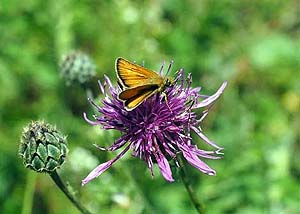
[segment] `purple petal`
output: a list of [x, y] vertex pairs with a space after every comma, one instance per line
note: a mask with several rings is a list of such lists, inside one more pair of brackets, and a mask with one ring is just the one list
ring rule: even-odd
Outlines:
[[103, 95], [104, 94], [105, 95], [104, 85], [101, 83], [102, 82], [98, 80], [98, 84], [100, 89]]
[[82, 186], [83, 186], [89, 182], [90, 181], [99, 176], [113, 164], [116, 160], [117, 159], [113, 159], [111, 160], [106, 162], [99, 165], [93, 170], [92, 170], [86, 178], [82, 180]]
[[99, 123], [95, 121], [90, 121], [92, 120], [88, 119], [86, 114], [84, 111], [83, 115], [84, 119], [91, 125], [99, 125]]
[[223, 92], [227, 84], [226, 80], [220, 87], [215, 94], [214, 94], [203, 100], [199, 103], [197, 105], [193, 106], [193, 109], [198, 108], [204, 107], [209, 105], [215, 101]]
[[108, 76], [104, 75], [105, 81], [109, 86], [111, 88], [113, 88], [113, 86]]
[[215, 156], [219, 154], [218, 153], [217, 151], [209, 151], [201, 150], [197, 148], [195, 148], [195, 151], [194, 151], [196, 155], [206, 158], [211, 159], [219, 159], [223, 157], [221, 156]]
[[99, 165], [93, 170], [89, 173], [87, 177], [82, 180], [82, 187], [90, 181], [99, 176], [105, 171], [115, 162], [120, 158], [127, 152], [130, 147], [130, 145], [129, 145], [119, 154], [113, 159], [104, 163], [103, 163]]
[[202, 132], [195, 127], [194, 126], [190, 126], [191, 129], [204, 141], [208, 144], [218, 149], [222, 150], [224, 148], [222, 148], [218, 146], [213, 142], [206, 137]]
[[184, 74], [184, 69], [182, 68], [180, 68], [178, 72], [177, 70], [177, 77], [175, 78], [175, 82], [180, 81], [180, 86], [183, 87], [184, 85], [184, 77], [183, 72]]
[[102, 151], [108, 151], [108, 149], [104, 147], [102, 147], [96, 144], [93, 144], [96, 148]]
[[196, 168], [205, 173], [206, 174], [210, 175], [214, 175], [216, 174], [215, 170], [212, 169], [206, 164], [197, 157], [193, 152], [185, 150], [182, 150], [183, 154], [183, 155], [188, 162]]
[[203, 114], [199, 120], [197, 120], [197, 124], [201, 123], [208, 114], [209, 113], [209, 109], [205, 109], [202, 113]]
[[101, 111], [103, 109], [101, 107], [96, 104], [93, 100], [94, 99], [88, 98], [88, 101], [96, 108], [97, 108], [98, 111]]
[[174, 180], [172, 176], [172, 172], [171, 171], [170, 166], [167, 160], [161, 152], [158, 152], [158, 154], [155, 154], [155, 157], [161, 173], [166, 180], [170, 182], [173, 182]]
[[113, 145], [108, 148], [109, 151], [113, 151], [118, 149], [120, 148], [127, 143], [129, 138], [128, 137], [127, 135], [124, 136], [115, 141]]

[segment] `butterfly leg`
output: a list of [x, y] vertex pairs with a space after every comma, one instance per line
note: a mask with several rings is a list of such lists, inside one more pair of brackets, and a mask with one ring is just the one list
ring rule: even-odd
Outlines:
[[173, 112], [170, 107], [168, 103], [168, 100], [167, 95], [163, 90], [162, 95], [163, 95], [167, 106], [171, 113], [173, 113]]

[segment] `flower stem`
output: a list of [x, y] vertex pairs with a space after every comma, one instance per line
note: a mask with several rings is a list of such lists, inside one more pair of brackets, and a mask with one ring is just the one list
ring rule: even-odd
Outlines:
[[24, 197], [23, 201], [22, 214], [28, 214], [32, 213], [33, 200], [34, 194], [35, 185], [36, 181], [37, 173], [30, 171], [27, 174], [25, 190]]
[[126, 164], [121, 168], [122, 172], [126, 177], [127, 175], [128, 180], [130, 181], [132, 186], [134, 186], [136, 190], [141, 198], [145, 206], [145, 209], [146, 213], [155, 213], [155, 210], [152, 205], [148, 198], [146, 193], [143, 190], [143, 189], [138, 181], [137, 181], [135, 176], [134, 175], [134, 174]]
[[78, 209], [79, 210], [84, 214], [90, 214], [92, 213], [88, 211], [75, 197], [70, 191], [61, 179], [59, 175], [58, 175], [56, 171], [53, 172], [49, 174], [53, 180], [56, 184], [64, 193], [69, 199]]
[[180, 173], [179, 173], [182, 180], [189, 195], [190, 199], [198, 213], [201, 214], [199, 213], [203, 214], [204, 212], [204, 208], [203, 206], [199, 201], [191, 185], [187, 175], [187, 169], [185, 164], [183, 161], [181, 156], [179, 154], [178, 159], [178, 160], [180, 167]]

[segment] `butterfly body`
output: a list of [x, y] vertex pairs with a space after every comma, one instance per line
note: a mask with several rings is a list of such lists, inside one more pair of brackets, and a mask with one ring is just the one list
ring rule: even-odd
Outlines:
[[173, 80], [167, 77], [163, 77], [157, 73], [151, 70], [138, 65], [131, 62], [125, 59], [121, 58], [117, 58], [116, 63], [116, 70], [118, 78], [123, 87], [123, 91], [117, 96], [120, 100], [124, 101], [125, 109], [130, 111], [138, 106], [145, 100], [153, 95], [157, 93], [163, 92], [166, 88], [171, 86], [175, 83]]

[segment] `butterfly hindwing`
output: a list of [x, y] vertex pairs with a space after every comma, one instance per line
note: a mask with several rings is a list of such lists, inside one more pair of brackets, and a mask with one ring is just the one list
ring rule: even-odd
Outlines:
[[125, 106], [128, 110], [132, 110], [133, 109], [137, 106], [141, 104], [142, 102], [153, 94], [157, 92], [158, 86], [154, 84], [152, 85], [145, 85], [127, 89], [119, 94], [119, 99], [125, 101]]

